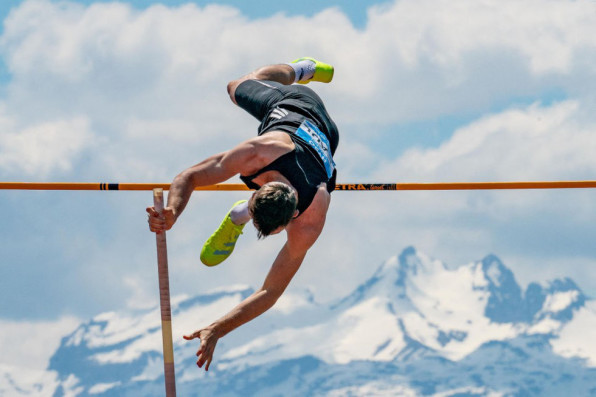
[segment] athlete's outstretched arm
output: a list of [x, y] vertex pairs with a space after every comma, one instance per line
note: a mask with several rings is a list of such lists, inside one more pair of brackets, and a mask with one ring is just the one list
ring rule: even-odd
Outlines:
[[196, 187], [210, 185], [223, 182], [237, 174], [245, 172], [249, 164], [260, 165], [260, 156], [257, 148], [259, 141], [253, 138], [228, 151], [214, 155], [183, 171], [175, 177], [171, 184], [166, 207], [161, 218], [154, 207], [148, 207], [150, 230], [157, 233], [170, 229], [183, 211]]
[[306, 252], [297, 255], [290, 252], [286, 244], [279, 253], [262, 287], [235, 307], [228, 313], [210, 325], [185, 336], [186, 341], [198, 338], [202, 341], [197, 354], [198, 358], [197, 365], [202, 368], [205, 363], [208, 370], [213, 357], [213, 353], [218, 340], [236, 328], [252, 320], [272, 307], [284, 291], [303, 261]]
[[206, 364], [207, 371], [213, 358], [213, 352], [219, 339], [238, 327], [252, 320], [272, 307], [283, 293], [301, 265], [308, 250], [315, 242], [323, 229], [328, 203], [328, 193], [324, 191], [325, 197], [317, 197], [321, 206], [318, 212], [312, 212], [317, 216], [306, 221], [299, 218], [287, 227], [288, 240], [276, 258], [261, 288], [239, 304], [227, 314], [207, 327], [198, 330], [184, 337], [187, 341], [198, 337], [201, 341], [201, 345], [197, 353], [198, 359], [196, 364], [200, 367]]

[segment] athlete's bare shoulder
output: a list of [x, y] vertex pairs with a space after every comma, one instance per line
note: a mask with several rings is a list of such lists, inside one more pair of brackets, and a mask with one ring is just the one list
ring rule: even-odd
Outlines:
[[292, 150], [294, 148], [294, 144], [289, 134], [283, 131], [271, 131], [261, 135], [257, 137], [253, 138], [253, 142], [257, 143], [264, 146], [273, 147], [277, 147], [284, 148]]
[[256, 152], [263, 163], [268, 164], [270, 163], [282, 155], [287, 153], [295, 149], [295, 145], [288, 134], [288, 133], [281, 131], [271, 131], [250, 140], [255, 149]]

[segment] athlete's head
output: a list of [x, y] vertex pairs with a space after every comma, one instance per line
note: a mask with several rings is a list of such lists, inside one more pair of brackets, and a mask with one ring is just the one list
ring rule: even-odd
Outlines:
[[295, 191], [285, 183], [279, 182], [271, 182], [264, 185], [254, 193], [248, 204], [248, 207], [253, 219], [253, 223], [257, 230], [258, 238], [262, 238], [267, 236], [273, 234], [289, 224], [289, 223], [296, 214], [297, 203], [297, 199]]

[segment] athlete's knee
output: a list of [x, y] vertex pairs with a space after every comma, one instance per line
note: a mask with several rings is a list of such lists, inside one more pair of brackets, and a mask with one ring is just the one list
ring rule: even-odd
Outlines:
[[237, 104], [235, 96], [236, 91], [239, 85], [243, 83], [244, 81], [258, 79], [258, 77], [255, 72], [252, 72], [240, 78], [233, 80], [228, 83], [227, 88], [228, 94], [233, 103]]
[[227, 91], [229, 96], [233, 103], [236, 103], [235, 96], [236, 89], [238, 86], [240, 84], [241, 80], [232, 80], [234, 81], [230, 81], [227, 86]]

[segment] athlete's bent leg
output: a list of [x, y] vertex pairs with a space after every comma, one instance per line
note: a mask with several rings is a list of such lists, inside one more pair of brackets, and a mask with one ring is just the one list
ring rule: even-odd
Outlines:
[[266, 80], [280, 83], [284, 85], [290, 85], [294, 83], [307, 84], [312, 81], [327, 83], [331, 82], [334, 74], [334, 66], [324, 63], [310, 57], [303, 57], [286, 64], [280, 64], [265, 66], [258, 69], [240, 78], [230, 82], [227, 87], [228, 93], [232, 101], [237, 105], [235, 94], [237, 87], [243, 82], [247, 80]]
[[266, 80], [278, 82], [285, 85], [290, 85], [294, 83], [295, 77], [295, 71], [289, 64], [277, 64], [275, 65], [270, 65], [262, 67], [238, 79], [229, 82], [227, 88], [228, 93], [232, 101], [236, 104], [235, 93], [237, 87], [243, 82], [247, 80]]

